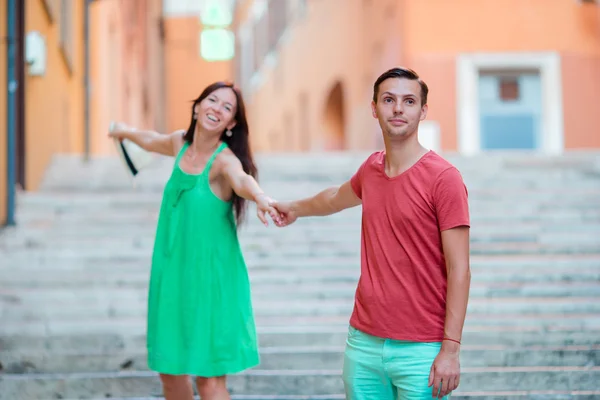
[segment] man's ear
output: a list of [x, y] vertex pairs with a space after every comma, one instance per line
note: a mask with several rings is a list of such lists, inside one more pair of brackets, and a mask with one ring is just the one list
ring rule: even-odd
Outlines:
[[372, 112], [372, 116], [377, 119], [378, 118], [377, 116], [376, 105], [375, 101], [372, 101], [371, 104]]
[[428, 106], [426, 103], [422, 108], [421, 112], [420, 121], [421, 121], [425, 120], [428, 112]]

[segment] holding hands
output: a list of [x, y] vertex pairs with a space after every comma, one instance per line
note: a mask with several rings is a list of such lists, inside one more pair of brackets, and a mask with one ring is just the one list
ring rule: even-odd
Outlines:
[[265, 194], [259, 194], [255, 200], [257, 208], [257, 215], [260, 221], [266, 226], [268, 225], [266, 214], [269, 215], [277, 227], [284, 227], [293, 223], [298, 218], [292, 207], [292, 203], [279, 202], [271, 198]]
[[298, 217], [297, 213], [293, 207], [293, 203], [289, 202], [282, 202], [274, 201], [270, 203], [276, 212], [276, 216], [273, 220], [276, 226], [281, 227], [285, 227], [295, 222]]

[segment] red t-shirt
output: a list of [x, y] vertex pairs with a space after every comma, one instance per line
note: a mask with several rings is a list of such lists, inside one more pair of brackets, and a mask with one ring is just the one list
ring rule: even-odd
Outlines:
[[352, 189], [362, 201], [361, 273], [356, 292], [354, 308], [350, 321], [351, 326], [374, 336], [390, 339], [425, 342], [442, 340], [444, 333], [447, 279], [445, 262], [441, 240], [441, 231], [460, 226], [469, 226], [468, 192], [459, 171], [447, 161], [431, 150], [409, 169], [396, 177], [390, 178], [385, 174], [385, 151], [373, 153], [362, 165], [351, 179]]

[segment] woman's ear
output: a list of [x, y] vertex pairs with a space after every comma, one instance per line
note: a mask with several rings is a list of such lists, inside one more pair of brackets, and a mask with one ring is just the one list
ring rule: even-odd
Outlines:
[[237, 122], [235, 120], [233, 121], [227, 126], [227, 130], [231, 130], [236, 126]]

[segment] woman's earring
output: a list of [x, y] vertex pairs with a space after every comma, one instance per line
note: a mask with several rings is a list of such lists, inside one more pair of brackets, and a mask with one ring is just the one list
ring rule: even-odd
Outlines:
[[228, 129], [226, 132], [226, 136], [231, 137], [232, 135], [232, 131]]

